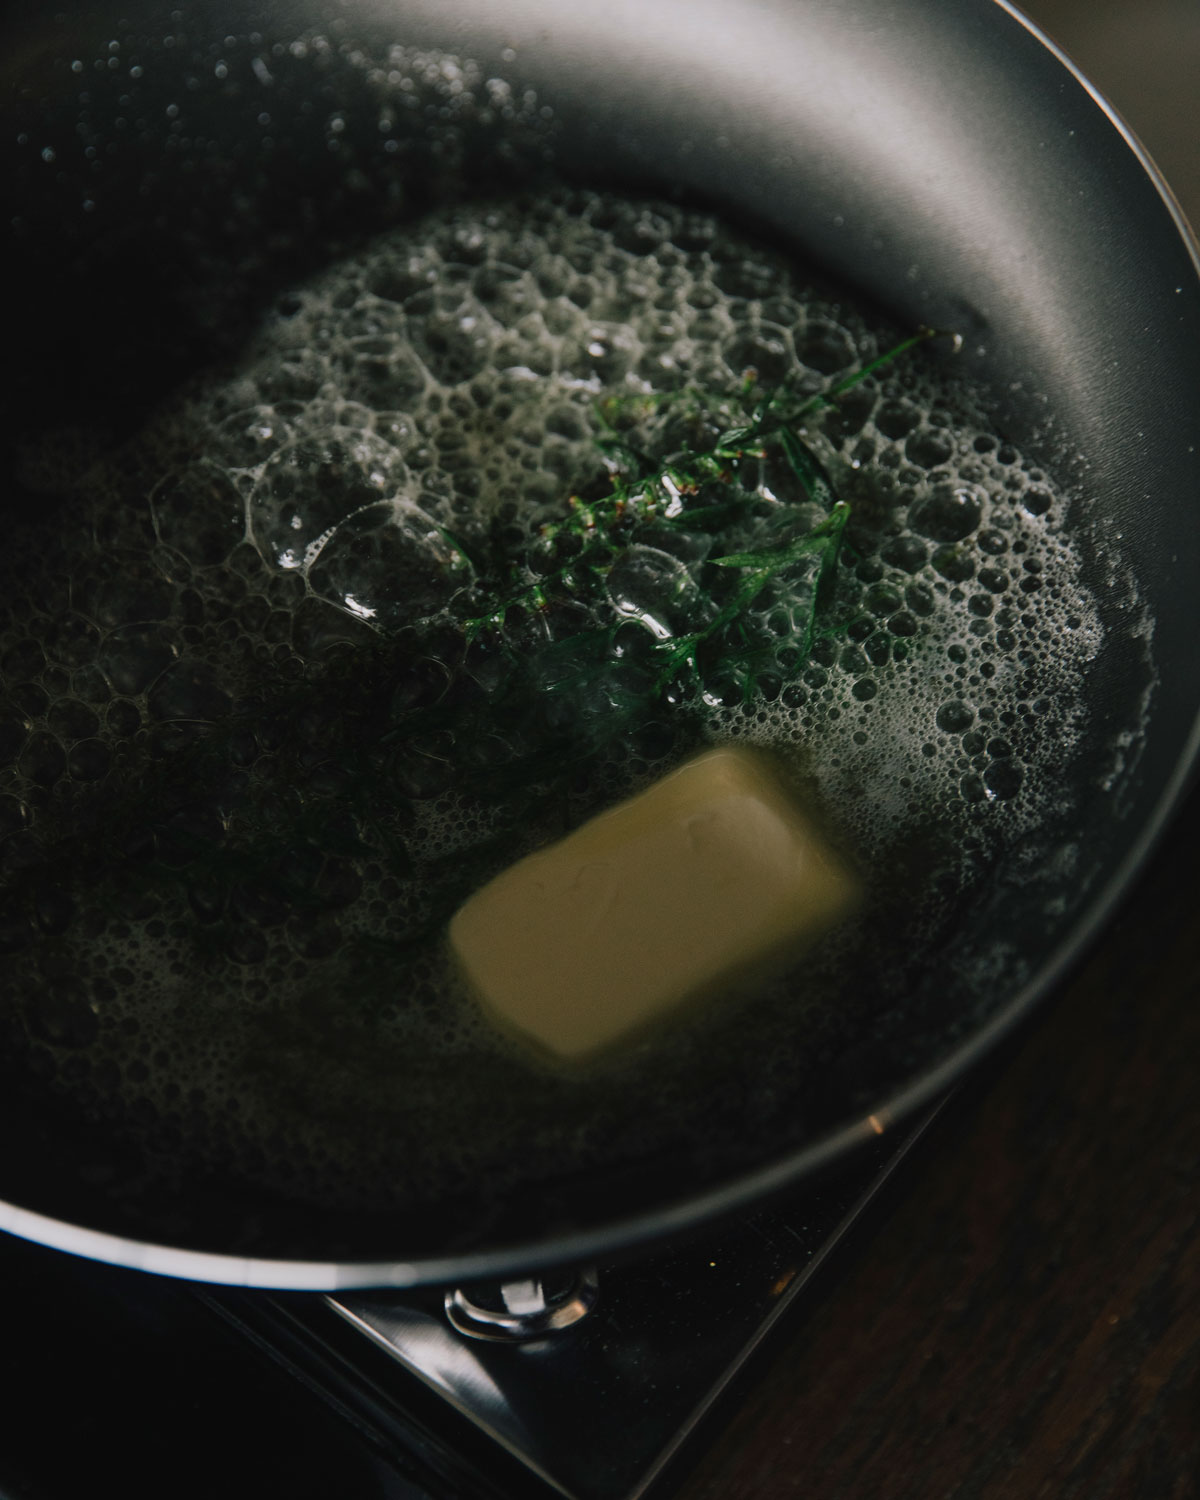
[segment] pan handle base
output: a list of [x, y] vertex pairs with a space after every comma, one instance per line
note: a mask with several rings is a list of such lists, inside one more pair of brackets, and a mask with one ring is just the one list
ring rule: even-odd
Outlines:
[[593, 1267], [562, 1269], [519, 1280], [485, 1283], [447, 1291], [444, 1303], [446, 1317], [455, 1330], [466, 1337], [492, 1342], [523, 1343], [554, 1336], [578, 1324], [594, 1309], [599, 1297], [598, 1274]]

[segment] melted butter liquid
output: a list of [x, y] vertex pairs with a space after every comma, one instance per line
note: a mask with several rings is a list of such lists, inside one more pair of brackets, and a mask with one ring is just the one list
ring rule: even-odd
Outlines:
[[[486, 1026], [458, 991], [436, 940], [398, 956], [397, 944], [437, 913], [429, 892], [448, 866], [506, 820], [457, 785], [452, 747], [433, 742], [390, 771], [404, 798], [346, 802], [370, 771], [372, 718], [360, 698], [437, 678], [436, 648], [413, 651], [403, 677], [332, 669], [410, 631], [430, 641], [468, 579], [444, 531], [477, 540], [498, 526], [529, 540], [597, 470], [597, 397], [694, 389], [728, 395], [752, 368], [764, 384], [792, 377], [815, 390], [893, 341], [850, 303], [815, 290], [793, 266], [705, 215], [598, 194], [568, 193], [435, 216], [374, 243], [269, 308], [239, 367], [204, 378], [7, 554], [0, 756], [5, 998], [34, 1067], [104, 1123], [141, 1140], [165, 1171], [228, 1166], [274, 1190], [323, 1202], [413, 1204], [487, 1180], [496, 1191], [580, 1164], [633, 1158], [669, 1143], [765, 1128], [801, 1080], [827, 1069], [872, 1017], [897, 1004], [968, 892], [1011, 844], [1037, 834], [1088, 726], [1081, 685], [1102, 638], [1056, 485], [994, 432], [980, 402], [917, 357], [880, 374], [807, 430], [855, 514], [857, 557], [842, 562], [839, 592], [853, 625], [781, 685], [748, 701], [715, 688], [693, 743], [753, 742], [777, 753], [875, 895], [862, 921], [792, 979], [756, 1000], [700, 1013], [577, 1080], [536, 1067]], [[498, 858], [510, 859], [661, 773], [686, 747], [624, 741], [588, 787], [528, 812]], [[150, 881], [137, 845], [138, 807], [169, 795], [178, 810]], [[232, 806], [261, 863], [202, 860]], [[177, 782], [216, 754], [226, 777], [187, 806]], [[786, 645], [796, 623], [767, 601], [755, 626]], [[83, 862], [62, 855], [63, 828], [97, 830]], [[788, 504], [787, 479], [764, 464], [762, 494]], [[641, 611], [650, 630], [671, 631], [651, 597]], [[339, 726], [364, 715], [352, 754]]]

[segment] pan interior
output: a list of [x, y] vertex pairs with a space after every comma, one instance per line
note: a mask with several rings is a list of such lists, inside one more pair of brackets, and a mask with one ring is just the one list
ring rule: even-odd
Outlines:
[[[1027, 981], [1105, 870], [1133, 797], [1152, 687], [1153, 600], [1106, 518], [1069, 422], [923, 362], [862, 387], [859, 408], [813, 429], [858, 518], [858, 563], [842, 570], [873, 630], [824, 651], [802, 698], [716, 696], [701, 724], [653, 726], [523, 833], [527, 846], [653, 776], [696, 744], [733, 735], [784, 745], [792, 776], [868, 872], [873, 898], [859, 930], [809, 969], [799, 1029], [795, 984], [692, 1024], [578, 1081], [534, 1069], [476, 1028], [429, 958], [346, 967], [346, 932], [387, 939], [411, 895], [374, 852], [328, 846], [320, 913], [272, 911], [278, 889], [210, 893], [212, 918], [185, 839], [164, 892], [122, 891], [119, 912], [39, 868], [27, 820], [102, 818], [86, 765], [127, 758], [124, 787], [155, 787], [156, 768], [245, 699], [279, 727], [277, 672], [354, 686], [357, 636], [343, 575], [280, 566], [268, 505], [287, 456], [368, 431], [370, 453], [343, 464], [335, 527], [376, 500], [354, 488], [376, 461], [424, 478], [418, 501], [441, 525], [470, 526], [482, 507], [517, 505], [509, 524], [533, 526], [588, 469], [596, 383], [638, 377], [670, 346], [688, 375], [736, 387], [740, 366], [780, 359], [817, 377], [887, 342], [896, 325], [864, 300], [809, 272], [763, 212], [668, 198], [646, 180], [606, 194], [542, 181], [548, 132], [537, 100], [456, 54], [418, 53], [390, 71], [438, 109], [467, 94], [503, 124], [393, 136], [330, 173], [321, 232], [249, 269], [205, 230], [183, 240], [162, 303], [182, 320], [184, 360], [153, 317], [117, 399], [60, 404], [52, 440], [23, 444], [4, 671], [24, 729], [12, 792], [24, 809], [10, 839], [9, 1013], [12, 1123], [37, 1111], [48, 1153], [14, 1165], [13, 1200], [130, 1234], [236, 1253], [325, 1258], [436, 1254], [573, 1230], [710, 1188], [845, 1121], [945, 1057]], [[433, 335], [444, 304], [421, 304], [420, 261], [434, 247], [436, 288], [527, 302], [480, 305], [497, 342], [487, 357]], [[366, 90], [379, 111], [378, 53], [341, 50], [322, 144], [336, 158]], [[479, 807], [418, 786], [418, 861], [456, 852]], [[116, 265], [133, 281], [129, 247], [93, 240], [62, 301], [84, 305]], [[425, 368], [398, 410], [396, 359], [380, 353], [390, 306]], [[354, 169], [405, 189], [345, 223]], [[273, 65], [298, 102], [311, 95], [312, 38]], [[147, 368], [175, 359], [189, 383], [149, 413]], [[519, 426], [530, 430], [484, 494], [469, 476]], [[273, 202], [265, 188], [232, 234], [234, 252], [258, 241]], [[82, 769], [83, 794], [55, 792], [55, 744]], [[75, 336], [68, 318], [38, 342], [61, 353]], [[894, 649], [911, 625], [926, 644], [908, 660]], [[557, 145], [554, 178], [575, 177], [566, 141]], [[227, 531], [190, 525], [202, 501]], [[79, 1129], [96, 1117], [107, 1123], [80, 1154]], [[544, 313], [557, 298], [565, 325], [554, 334]], [[415, 462], [422, 438], [435, 453], [429, 471]], [[590, 286], [554, 288], [552, 271]], [[332, 336], [320, 370], [305, 363]], [[513, 184], [495, 195], [497, 162]], [[414, 663], [437, 658], [423, 638]], [[702, 313], [710, 334], [685, 334]]]

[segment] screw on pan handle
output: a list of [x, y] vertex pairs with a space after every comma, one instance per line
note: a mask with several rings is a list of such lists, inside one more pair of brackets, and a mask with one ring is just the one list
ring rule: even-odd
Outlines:
[[459, 1333], [471, 1338], [495, 1342], [520, 1343], [556, 1335], [576, 1325], [594, 1309], [599, 1296], [597, 1272], [592, 1267], [551, 1272], [530, 1279], [476, 1284], [468, 1290], [455, 1289], [446, 1293], [444, 1306], [448, 1320]]

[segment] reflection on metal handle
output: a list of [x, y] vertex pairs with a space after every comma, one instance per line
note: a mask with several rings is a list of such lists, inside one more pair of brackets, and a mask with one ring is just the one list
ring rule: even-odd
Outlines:
[[472, 1338], [497, 1342], [524, 1342], [556, 1334], [580, 1322], [595, 1306], [599, 1295], [596, 1269], [589, 1267], [518, 1281], [473, 1285], [469, 1292], [456, 1288], [445, 1295], [445, 1310], [448, 1320], [458, 1332]]

